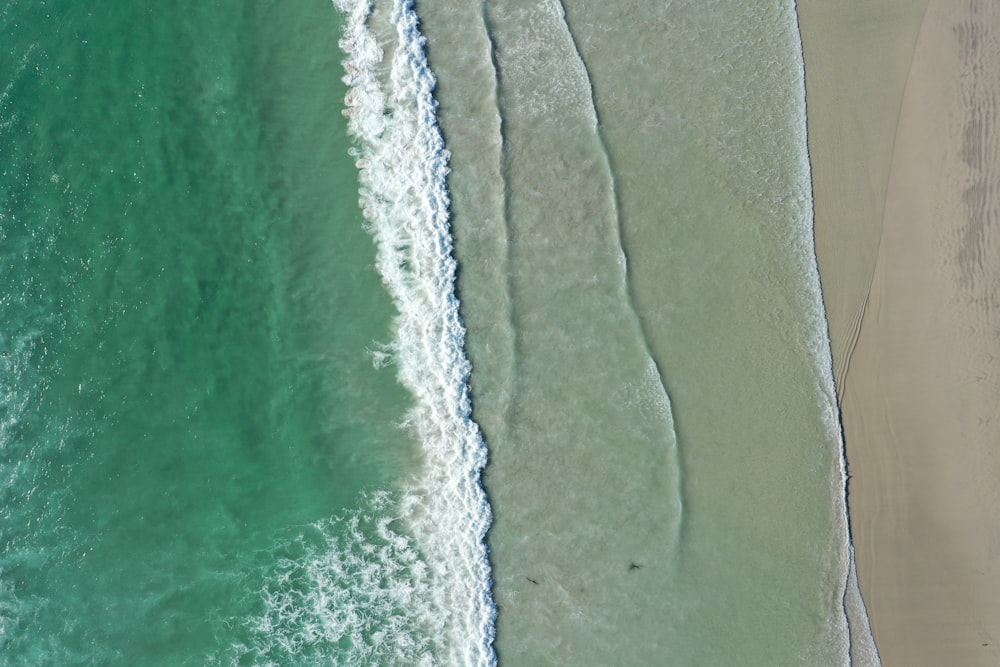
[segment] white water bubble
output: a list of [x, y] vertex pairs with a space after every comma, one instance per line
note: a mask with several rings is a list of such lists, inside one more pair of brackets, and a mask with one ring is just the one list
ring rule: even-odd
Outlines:
[[[376, 365], [395, 362], [399, 380], [417, 400], [405, 422], [416, 431], [422, 448], [424, 467], [406, 486], [400, 516], [421, 555], [429, 584], [422, 623], [433, 630], [435, 653], [446, 664], [493, 664], [496, 659], [492, 647], [495, 612], [490, 587], [490, 571], [484, 540], [492, 515], [479, 477], [486, 460], [486, 446], [471, 416], [468, 382], [470, 367], [464, 353], [464, 331], [454, 291], [456, 263], [451, 256], [453, 244], [449, 225], [448, 157], [436, 120], [437, 105], [432, 93], [436, 82], [425, 57], [423, 39], [410, 0], [395, 0], [389, 17], [373, 14], [371, 0], [333, 0], [349, 16], [340, 45], [347, 55], [345, 64], [349, 129], [359, 144], [353, 155], [360, 172], [360, 205], [377, 245], [376, 267], [397, 308], [392, 345], [369, 351]], [[391, 57], [386, 59], [375, 36], [394, 33]], [[369, 25], [388, 18], [390, 26]]]

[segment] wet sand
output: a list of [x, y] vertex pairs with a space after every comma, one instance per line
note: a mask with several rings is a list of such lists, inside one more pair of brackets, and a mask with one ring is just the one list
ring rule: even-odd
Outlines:
[[1000, 238], [997, 233], [998, 101], [1000, 94], [1000, 6], [988, 0], [942, 0], [823, 3], [819, 0], [800, 0], [816, 215], [817, 251], [829, 321], [851, 478], [849, 496], [860, 584], [884, 666], [991, 665], [1000, 662], [1000, 461], [1000, 414]]

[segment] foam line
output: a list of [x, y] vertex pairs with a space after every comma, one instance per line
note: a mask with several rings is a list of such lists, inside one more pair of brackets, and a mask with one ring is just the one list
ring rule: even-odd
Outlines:
[[486, 461], [486, 447], [477, 425], [472, 420], [468, 381], [471, 369], [464, 352], [465, 332], [454, 287], [457, 262], [453, 259], [446, 180], [449, 156], [438, 127], [433, 90], [436, 83], [424, 53], [424, 41], [410, 0], [394, 0], [388, 21], [395, 38], [388, 72], [372, 24], [383, 17], [374, 14], [371, 0], [333, 0], [348, 18], [341, 46], [345, 53], [348, 128], [360, 145], [355, 155], [360, 173], [360, 204], [377, 244], [377, 268], [398, 309], [392, 346], [400, 381], [417, 399], [407, 418], [420, 440], [425, 460], [421, 472], [404, 491], [402, 519], [412, 533], [430, 571], [433, 618], [424, 619], [434, 631], [435, 656], [444, 664], [496, 664], [493, 648], [496, 609], [492, 599], [490, 568], [484, 539], [493, 516], [479, 478]]

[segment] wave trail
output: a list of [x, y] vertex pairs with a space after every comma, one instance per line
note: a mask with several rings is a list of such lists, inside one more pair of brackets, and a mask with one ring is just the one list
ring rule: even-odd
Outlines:
[[477, 425], [472, 421], [468, 382], [471, 369], [464, 352], [465, 333], [454, 288], [456, 272], [449, 218], [449, 197], [446, 186], [449, 157], [436, 120], [435, 81], [424, 52], [424, 41], [411, 0], [394, 0], [387, 26], [395, 35], [390, 69], [385, 70], [374, 23], [384, 17], [373, 14], [372, 0], [333, 0], [348, 18], [341, 46], [346, 54], [347, 114], [350, 130], [360, 145], [355, 154], [360, 174], [360, 204], [377, 244], [376, 266], [400, 313], [395, 318], [393, 347], [400, 381], [417, 399], [406, 421], [420, 437], [424, 460], [420, 475], [405, 488], [402, 518], [414, 537], [430, 571], [433, 614], [424, 620], [432, 631], [436, 657], [444, 664], [496, 664], [493, 648], [496, 609], [490, 588], [490, 571], [484, 539], [492, 514], [479, 477], [486, 462], [486, 447]]
[[652, 379], [657, 395], [656, 400], [668, 423], [673, 442], [673, 464], [675, 472], [677, 519], [675, 526], [675, 544], [680, 544], [684, 530], [684, 498], [683, 475], [679, 436], [665, 377], [659, 363], [654, 356], [646, 325], [636, 304], [625, 247], [625, 238], [618, 186], [616, 180], [614, 167], [600, 120], [591, 75], [567, 16], [563, 0], [556, 0], [559, 7], [561, 19], [578, 62], [589, 98], [592, 121], [605, 168], [611, 194], [610, 203], [614, 220], [621, 268], [624, 299], [632, 316], [638, 337], [649, 360], [648, 379]]
[[515, 406], [514, 396], [516, 392], [515, 385], [520, 374], [521, 340], [517, 323], [519, 315], [517, 308], [515, 278], [515, 234], [513, 228], [511, 214], [511, 199], [509, 165], [504, 146], [506, 123], [500, 101], [500, 69], [496, 45], [493, 35], [494, 30], [488, 15], [486, 4], [480, 6], [480, 17], [484, 34], [489, 50], [489, 57], [492, 74], [491, 100], [495, 108], [498, 121], [497, 129], [499, 146], [497, 170], [499, 174], [499, 183], [502, 189], [502, 205], [504, 264], [507, 316], [510, 337], [509, 342], [510, 358], [509, 380], [506, 384], [500, 403], [500, 411], [504, 416], [503, 423], [508, 430], [514, 422]]

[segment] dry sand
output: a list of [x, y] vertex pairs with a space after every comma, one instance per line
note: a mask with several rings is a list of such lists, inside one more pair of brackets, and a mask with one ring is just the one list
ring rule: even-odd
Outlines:
[[860, 583], [884, 666], [1000, 665], [1000, 290], [1000, 230], [996, 229], [1000, 178], [1000, 4], [994, 0], [798, 0], [805, 56], [811, 156], [815, 191], [817, 250], [830, 326], [850, 471], [849, 501]]

